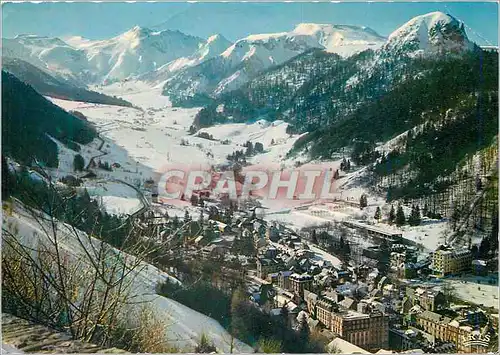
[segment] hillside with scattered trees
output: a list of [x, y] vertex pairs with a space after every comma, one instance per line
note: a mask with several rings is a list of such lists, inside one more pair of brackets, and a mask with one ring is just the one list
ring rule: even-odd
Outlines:
[[132, 107], [132, 104], [120, 98], [110, 96], [83, 88], [75, 86], [70, 83], [59, 78], [56, 78], [42, 70], [18, 58], [2, 57], [2, 66], [4, 70], [12, 74], [25, 83], [33, 87], [36, 91], [42, 95], [66, 100], [79, 101], [99, 104], [123, 106], [126, 107]]
[[58, 160], [57, 144], [49, 137], [55, 138], [72, 149], [76, 150], [80, 149], [77, 143], [86, 144], [92, 141], [96, 136], [96, 131], [88, 122], [74, 116], [48, 101], [31, 87], [7, 72], [2, 71], [2, 146], [4, 155], [10, 156], [19, 162], [28, 165], [33, 164], [35, 159], [39, 164], [57, 168]]

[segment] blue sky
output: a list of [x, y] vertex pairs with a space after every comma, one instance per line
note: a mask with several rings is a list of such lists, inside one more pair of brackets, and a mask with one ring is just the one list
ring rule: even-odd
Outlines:
[[465, 2], [444, 3], [440, 2], [414, 3], [110, 3], [9, 3], [3, 5], [3, 37], [12, 37], [18, 34], [28, 33], [49, 36], [60, 36], [79, 35], [91, 39], [102, 39], [112, 37], [125, 31], [136, 25], [159, 29], [177, 29], [186, 33], [202, 37], [206, 37], [219, 32], [232, 41], [252, 33], [265, 33], [291, 30], [296, 23], [307, 22], [362, 25], [370, 27], [382, 35], [387, 35], [413, 17], [422, 14], [433, 11], [442, 11], [450, 14], [465, 22], [468, 35], [471, 39], [480, 44], [498, 44], [498, 7], [497, 3]]

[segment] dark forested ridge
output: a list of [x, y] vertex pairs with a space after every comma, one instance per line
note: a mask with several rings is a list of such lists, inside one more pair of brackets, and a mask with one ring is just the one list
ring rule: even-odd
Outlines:
[[[319, 157], [327, 157], [338, 148], [351, 144], [357, 140], [376, 142], [381, 142], [415, 126], [427, 122], [439, 121], [449, 109], [456, 109], [464, 114], [480, 115], [487, 124], [496, 115], [495, 110], [498, 93], [498, 59], [496, 54], [479, 51], [459, 57], [443, 58], [437, 61], [429, 60], [420, 60], [413, 63], [412, 67], [421, 74], [409, 78], [381, 96], [364, 104], [355, 110], [340, 117], [331, 125], [324, 129], [318, 130], [310, 134], [308, 140], [315, 141], [311, 150], [311, 155]], [[492, 125], [486, 125], [483, 129], [488, 129]]]
[[270, 120], [283, 119], [291, 124], [290, 132], [310, 132], [309, 137], [298, 143], [296, 149], [302, 148], [307, 141], [317, 141], [311, 152], [312, 157], [329, 158], [332, 152], [341, 147], [349, 145], [356, 139], [380, 142], [425, 121], [421, 114], [425, 112], [441, 111], [453, 108], [468, 96], [473, 95], [479, 90], [486, 91], [496, 90], [498, 77], [496, 71], [498, 62], [495, 54], [484, 52], [476, 47], [475, 51], [461, 55], [447, 55], [436, 58], [411, 58], [407, 56], [382, 57], [371, 51], [366, 51], [346, 59], [318, 50], [310, 51], [262, 74], [239, 89], [231, 91], [208, 103], [195, 119], [195, 127], [200, 128], [223, 122], [230, 117], [234, 123], [263, 118]]
[[40, 69], [20, 59], [16, 58], [2, 57], [2, 66], [4, 70], [12, 74], [22, 81], [31, 86], [38, 92], [43, 95], [61, 99], [86, 102], [100, 104], [115, 105], [119, 106], [132, 107], [132, 104], [120, 98], [110, 96], [75, 86], [54, 77]]
[[311, 50], [261, 74], [241, 88], [229, 92], [214, 100], [206, 109], [215, 115], [215, 108], [222, 104], [223, 110], [222, 115], [237, 121], [243, 121], [260, 117], [270, 120], [281, 119], [291, 123], [293, 130], [299, 132], [311, 131], [334, 122], [339, 118], [357, 108], [365, 102], [375, 99], [389, 90], [392, 86], [411, 74], [413, 67], [405, 65], [410, 61], [404, 56], [376, 61], [377, 54], [369, 50], [345, 59], [337, 55], [319, 50]]
[[[212, 98], [206, 94], [198, 94], [195, 89], [197, 85], [193, 86], [193, 82], [201, 81], [206, 88], [208, 93], [216, 89], [218, 83], [231, 73], [232, 69], [226, 66], [224, 60], [219, 57], [215, 57], [204, 62], [194, 67], [188, 68], [175, 76], [175, 78], [166, 82], [162, 93], [169, 96], [174, 106], [182, 106], [187, 107], [199, 105], [205, 105], [211, 102]], [[240, 65], [236, 70], [245, 70], [244, 65]], [[196, 92], [191, 94], [185, 94], [193, 91]]]
[[[378, 184], [387, 188], [387, 200], [403, 198], [416, 199], [449, 191], [451, 186], [455, 186], [465, 179], [473, 179], [477, 171], [472, 167], [458, 177], [457, 170], [468, 159], [479, 152], [496, 144], [495, 139], [498, 135], [498, 59], [496, 54], [477, 51], [460, 57], [454, 57], [433, 61], [429, 60], [414, 62], [412, 66], [418, 68], [422, 74], [408, 79], [396, 86], [378, 99], [368, 102], [352, 112], [345, 115], [327, 127], [312, 132], [295, 144], [295, 151], [307, 147], [311, 157], [328, 159], [335, 152], [345, 147], [350, 147], [352, 161], [359, 165], [375, 163], [371, 169]], [[374, 148], [381, 143], [401, 134], [402, 142], [388, 152], [381, 153]], [[487, 168], [481, 176], [487, 176]]]
[[37, 159], [39, 163], [52, 167], [56, 167], [58, 163], [57, 144], [50, 139], [49, 135], [74, 149], [78, 149], [78, 145], [73, 143], [87, 144], [96, 137], [96, 131], [89, 123], [70, 114], [47, 100], [28, 85], [22, 82], [9, 73], [2, 71], [2, 147], [4, 155], [10, 156], [21, 163], [29, 165], [33, 163], [33, 159]]

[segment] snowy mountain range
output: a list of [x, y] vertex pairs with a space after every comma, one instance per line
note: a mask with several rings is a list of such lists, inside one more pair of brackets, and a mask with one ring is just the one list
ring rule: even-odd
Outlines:
[[209, 61], [178, 73], [165, 83], [165, 94], [177, 98], [180, 102], [202, 96], [215, 97], [238, 88], [269, 68], [278, 66], [307, 51], [316, 48], [347, 58], [369, 49], [375, 51], [374, 62], [367, 65], [367, 69], [387, 58], [395, 58], [401, 55], [411, 57], [416, 55], [431, 56], [441, 53], [455, 53], [474, 49], [474, 44], [469, 40], [461, 23], [451, 16], [440, 12], [434, 12], [414, 18], [396, 30], [386, 39], [369, 28], [364, 27], [341, 25], [300, 24], [291, 32], [257, 35], [252, 35], [238, 41], [219, 56]]
[[452, 16], [439, 12], [435, 12], [413, 18], [386, 38], [363, 26], [303, 23], [288, 32], [251, 35], [232, 43], [219, 34], [205, 39], [170, 30], [155, 31], [137, 26], [124, 33], [109, 39], [93, 41], [78, 37], [60, 39], [30, 35], [22, 35], [3, 41], [3, 56], [18, 58], [49, 72], [57, 78], [63, 78], [79, 85], [102, 84], [124, 80], [134, 77], [158, 83], [166, 81], [165, 93], [186, 96], [202, 95], [215, 96], [237, 88], [268, 68], [279, 65], [302, 53], [316, 48], [345, 57], [370, 49], [389, 55], [425, 53], [432, 54], [442, 51], [461, 51], [473, 48], [473, 43], [469, 41], [462, 24]]
[[167, 81], [164, 92], [169, 95], [180, 93], [184, 96], [190, 96], [207, 94], [216, 96], [228, 91], [236, 89], [261, 72], [273, 66], [279, 65], [309, 50], [316, 48], [344, 56], [349, 56], [367, 49], [374, 49], [384, 45], [385, 39], [369, 28], [356, 26], [317, 24], [304, 23], [298, 25], [290, 32], [251, 35], [238, 41], [228, 48], [219, 56], [210, 61], [177, 74]]
[[168, 63], [184, 57], [189, 57], [199, 53], [203, 55], [210, 52], [205, 49], [211, 47], [209, 42], [197, 37], [186, 35], [178, 31], [165, 30], [157, 32], [137, 26], [120, 35], [107, 40], [92, 41], [77, 37], [72, 37], [66, 40], [29, 35], [18, 36], [13, 39], [4, 39], [4, 56], [19, 58], [50, 72], [82, 84], [97, 83], [103, 83], [122, 80], [154, 71]]

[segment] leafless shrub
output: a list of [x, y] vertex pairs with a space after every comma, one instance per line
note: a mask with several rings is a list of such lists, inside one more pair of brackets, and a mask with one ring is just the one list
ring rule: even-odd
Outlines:
[[168, 329], [168, 324], [164, 321], [165, 315], [161, 316], [155, 313], [150, 306], [144, 305], [130, 312], [128, 318], [122, 320], [118, 327], [114, 330], [114, 337], [117, 341], [119, 346], [132, 352], [155, 353], [174, 353], [179, 352], [179, 349], [170, 345], [166, 340], [166, 333]]
[[[131, 307], [139, 303], [142, 290], [137, 288], [136, 277], [146, 265], [144, 261], [152, 251], [137, 239], [137, 234], [144, 232], [135, 228], [126, 237], [128, 254], [117, 250], [105, 242], [92, 237], [93, 233], [83, 233], [70, 225], [61, 223], [51, 216], [17, 201], [16, 215], [29, 223], [20, 223], [18, 219], [5, 216], [2, 228], [2, 309], [17, 316], [67, 332], [75, 339], [92, 342], [106, 346], [116, 346], [116, 330], [122, 327]], [[139, 333], [136, 337], [153, 341], [159, 337], [160, 322], [148, 319], [151, 329], [135, 328]], [[137, 340], [134, 347], [141, 351], [150, 351], [154, 346]], [[155, 337], [150, 333], [156, 330]], [[140, 350], [143, 343], [146, 348]], [[96, 232], [100, 226], [95, 226]]]

